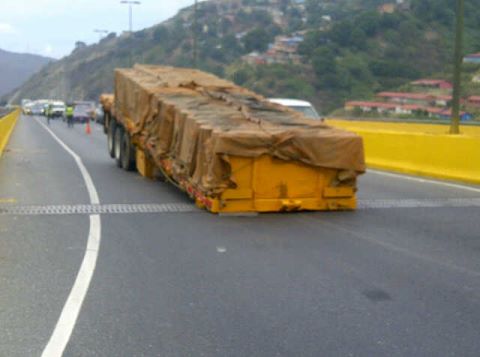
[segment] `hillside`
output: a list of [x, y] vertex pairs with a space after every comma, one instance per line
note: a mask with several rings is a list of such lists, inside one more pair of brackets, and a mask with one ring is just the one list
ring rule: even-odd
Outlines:
[[43, 66], [52, 61], [52, 59], [36, 55], [14, 53], [6, 51], [0, 49], [0, 97], [10, 92], [16, 88], [19, 87], [35, 73], [40, 70]]
[[[66, 99], [96, 99], [101, 92], [112, 90], [114, 67], [128, 66], [130, 62], [184, 66], [193, 66], [193, 32], [198, 33], [198, 67], [227, 78], [267, 96], [304, 98], [313, 102], [325, 112], [341, 107], [346, 99], [370, 98], [378, 91], [396, 88], [414, 79], [449, 71], [451, 59], [455, 0], [308, 0], [304, 2], [289, 0], [212, 0], [199, 4], [197, 29], [193, 29], [193, 7], [181, 10], [176, 16], [161, 24], [132, 34], [110, 35], [97, 44], [89, 46], [80, 45], [71, 55], [46, 67], [24, 85], [16, 99], [23, 97], [56, 97]], [[252, 52], [265, 53], [278, 35], [292, 36], [299, 33], [305, 39], [298, 47], [299, 60], [282, 63], [254, 65], [242, 61], [242, 56]], [[480, 51], [480, 0], [466, 0], [466, 52]]]

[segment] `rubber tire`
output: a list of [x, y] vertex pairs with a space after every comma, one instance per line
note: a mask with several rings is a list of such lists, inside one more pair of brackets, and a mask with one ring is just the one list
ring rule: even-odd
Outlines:
[[108, 134], [108, 124], [110, 120], [109, 115], [106, 113], [104, 113], [103, 118], [103, 130], [104, 134]]
[[122, 135], [121, 154], [121, 165], [124, 170], [128, 171], [132, 171], [136, 168], [135, 155], [136, 157], [135, 147], [131, 144], [131, 140], [128, 132], [124, 130]]
[[122, 167], [122, 139], [124, 130], [123, 129], [120, 125], [117, 125], [115, 130], [114, 141], [114, 148], [115, 160], [118, 167]]
[[116, 125], [117, 127], [115, 120], [111, 120], [108, 127], [107, 138], [108, 151], [111, 158], [115, 158], [115, 150], [114, 152], [115, 144], [115, 135]]

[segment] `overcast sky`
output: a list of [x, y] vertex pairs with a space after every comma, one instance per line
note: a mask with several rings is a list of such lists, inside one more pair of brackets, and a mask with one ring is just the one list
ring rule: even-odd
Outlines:
[[[0, 0], [0, 48], [8, 51], [39, 54], [57, 58], [63, 57], [71, 52], [76, 41], [83, 41], [89, 44], [99, 41], [99, 34], [95, 33], [94, 29], [103, 29], [119, 33], [124, 30], [128, 30], [128, 5], [120, 4], [120, 0]], [[149, 27], [175, 15], [179, 9], [193, 4], [194, 0], [140, 0], [143, 4], [133, 6], [133, 29], [138, 30]]]

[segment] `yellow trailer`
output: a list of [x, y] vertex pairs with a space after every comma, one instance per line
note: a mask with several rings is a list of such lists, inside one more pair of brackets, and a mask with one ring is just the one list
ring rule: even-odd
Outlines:
[[133, 69], [116, 70], [115, 97], [103, 96], [104, 109], [110, 118], [107, 129], [110, 153], [116, 160], [118, 165], [128, 170], [135, 168], [145, 177], [153, 177], [159, 172], [169, 181], [189, 194], [197, 205], [214, 213], [229, 212], [268, 212], [314, 210], [351, 210], [356, 208], [356, 177], [365, 170], [362, 139], [357, 135], [313, 121], [294, 111], [270, 102], [254, 93], [209, 74], [195, 70], [166, 67], [136, 65]]

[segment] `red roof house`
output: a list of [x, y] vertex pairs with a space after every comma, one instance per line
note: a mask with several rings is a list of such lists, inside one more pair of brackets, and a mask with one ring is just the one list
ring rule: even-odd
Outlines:
[[422, 79], [415, 81], [411, 82], [412, 85], [418, 86], [435, 88], [444, 89], [452, 89], [453, 85], [449, 82], [445, 80], [427, 79]]

